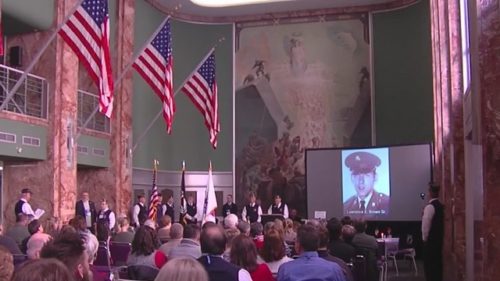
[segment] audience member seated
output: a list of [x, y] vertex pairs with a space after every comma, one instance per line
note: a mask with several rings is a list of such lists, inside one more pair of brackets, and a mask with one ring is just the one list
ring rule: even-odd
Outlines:
[[366, 222], [362, 220], [359, 220], [354, 222], [354, 227], [356, 231], [356, 233], [354, 236], [352, 240], [352, 244], [353, 244], [355, 248], [361, 248], [368, 249], [376, 251], [378, 247], [377, 241], [375, 237], [367, 234], [365, 233], [366, 229]]
[[165, 255], [160, 251], [157, 250], [159, 246], [159, 242], [157, 238], [155, 230], [149, 227], [144, 225], [139, 227], [136, 232], [132, 244], [132, 250], [129, 256], [127, 261], [127, 265], [137, 265], [146, 266], [158, 269], [162, 267], [166, 263], [167, 259]]
[[220, 225], [205, 223], [203, 227], [200, 239], [201, 247], [203, 254], [198, 260], [205, 268], [208, 273], [210, 281], [253, 281], [248, 271], [228, 262], [222, 258], [226, 244], [226, 238], [224, 234], [224, 231]]
[[88, 229], [86, 219], [78, 214], [72, 221], [72, 225], [80, 236], [84, 242], [85, 247], [89, 258], [89, 264], [93, 264], [93, 262], [98, 250], [99, 244], [97, 237]]
[[8, 249], [2, 246], [0, 246], [0, 281], [10, 281], [13, 273], [14, 271], [14, 265], [13, 256]]
[[318, 227], [319, 234], [319, 238], [318, 255], [325, 260], [333, 262], [339, 265], [347, 281], [354, 281], [351, 270], [343, 260], [337, 257], [330, 255], [327, 248], [329, 240], [329, 234], [327, 229], [324, 225], [320, 224]]
[[202, 253], [201, 254], [200, 239], [200, 229], [197, 225], [193, 224], [189, 224], [184, 227], [183, 238], [177, 246], [172, 249], [167, 257], [170, 259], [181, 257], [190, 257], [196, 259], [200, 257]]
[[319, 257], [317, 252], [319, 243], [319, 232], [317, 228], [311, 225], [306, 224], [298, 228], [296, 245], [295, 243], [296, 251], [301, 255], [296, 259], [280, 266], [277, 277], [277, 281], [308, 280], [318, 280], [341, 281], [345, 280], [342, 270], [337, 264], [323, 259]]
[[44, 232], [43, 226], [40, 224], [39, 220], [34, 220], [29, 223], [28, 228], [29, 232], [33, 234], [31, 236], [27, 242], [27, 255], [29, 259], [38, 259], [42, 248], [48, 241], [52, 239], [52, 237]]
[[[343, 227], [340, 221], [335, 218], [331, 218], [327, 224], [328, 232], [329, 230], [330, 242], [328, 248], [330, 254], [341, 259], [347, 263], [351, 263], [355, 255], [355, 248], [349, 243], [341, 239], [342, 231]], [[349, 227], [352, 229], [351, 234], [352, 232], [351, 241], [355, 232], [351, 225], [345, 226], [346, 232]]]
[[6, 248], [10, 251], [11, 254], [16, 255], [21, 255], [23, 254], [20, 249], [15, 240], [8, 236], [4, 235], [3, 234], [3, 226], [0, 222], [0, 246], [2, 246]]
[[249, 223], [245, 221], [240, 221], [237, 226], [237, 227], [241, 234], [246, 234], [244, 235], [250, 236], [250, 231], [251, 227]]
[[377, 280], [378, 278], [377, 256], [378, 244], [376, 238], [372, 236], [365, 233], [366, 229], [366, 222], [362, 220], [354, 221], [354, 228], [356, 229], [356, 233], [352, 239], [352, 243], [356, 250], [356, 254], [365, 256], [366, 272], [368, 280]]
[[19, 248], [21, 249], [23, 245], [23, 241], [28, 240], [31, 235], [28, 230], [29, 217], [25, 214], [21, 213], [17, 215], [16, 220], [16, 224], [10, 228], [9, 228], [5, 234], [7, 236], [11, 238], [17, 243]]
[[284, 234], [285, 242], [293, 243], [296, 239], [296, 232], [295, 232], [293, 223], [292, 219], [289, 219], [289, 218], [285, 220], [284, 229]]
[[11, 281], [60, 281], [64, 280], [67, 281], [71, 281], [75, 280], [73, 276], [66, 266], [60, 261], [54, 258], [48, 258], [44, 259], [40, 259], [27, 262], [18, 270], [15, 273]]
[[352, 221], [351, 217], [347, 216], [344, 216], [341, 220], [341, 222], [342, 226], [347, 225], [351, 225], [352, 227], [353, 223], [353, 219]]
[[260, 251], [263, 247], [264, 243], [263, 226], [260, 222], [255, 222], [250, 224], [250, 234], [255, 244], [258, 251]]
[[260, 255], [263, 260], [269, 267], [273, 275], [276, 276], [281, 265], [285, 263], [294, 260], [286, 256], [284, 241], [278, 230], [271, 229], [265, 233], [263, 247], [260, 253]]
[[170, 238], [168, 242], [161, 245], [160, 249], [168, 258], [170, 255], [170, 251], [178, 245], [182, 239], [184, 229], [181, 223], [175, 223], [171, 225], [169, 236], [170, 234]]
[[243, 234], [241, 234], [233, 239], [233, 245], [231, 249], [230, 256], [230, 260], [232, 263], [245, 269], [249, 272], [253, 281], [274, 281], [274, 278], [269, 268], [265, 263], [259, 264], [257, 262], [257, 250], [254, 243], [251, 238]]
[[[54, 258], [65, 264], [70, 273], [74, 276], [74, 280], [79, 281], [88, 281], [92, 280], [91, 274], [88, 261], [89, 259], [83, 241], [77, 233], [67, 231], [60, 234], [52, 240], [47, 243], [42, 249], [40, 256], [43, 259], [50, 258]], [[69, 279], [61, 278], [56, 280], [71, 280]]]
[[234, 228], [227, 228], [229, 229], [225, 229], [225, 235], [227, 240], [226, 243], [226, 247], [223, 257], [226, 261], [230, 261], [230, 254], [233, 241], [233, 240], [236, 236], [240, 235], [240, 231], [238, 229]]
[[130, 231], [130, 223], [127, 217], [120, 217], [117, 222], [118, 224], [118, 231], [111, 239], [112, 242], [125, 243], [132, 243], [134, 237], [134, 233]]
[[170, 230], [172, 225], [171, 221], [172, 221], [171, 217], [167, 215], [165, 215], [160, 218], [159, 223], [160, 228], [157, 230], [158, 236], [158, 237], [162, 243], [166, 243], [170, 238]]
[[61, 222], [58, 217], [51, 216], [45, 223], [45, 225], [44, 227], [45, 233], [49, 234], [50, 236], [54, 237], [58, 235], [60, 231], [62, 226]]
[[285, 252], [286, 256], [291, 257], [293, 256], [293, 250], [286, 242], [284, 236], [284, 226], [282, 221], [278, 219], [274, 220], [274, 221], [266, 223], [265, 227], [264, 228], [264, 234], [266, 234], [270, 229], [274, 229], [277, 230], [280, 235], [282, 240], [285, 247]]
[[103, 246], [108, 246], [109, 244], [111, 232], [109, 228], [109, 224], [108, 222], [103, 220], [99, 220], [97, 223], [96, 228], [96, 236], [100, 245]]
[[238, 224], [238, 217], [234, 214], [228, 214], [224, 219], [224, 228], [227, 229], [233, 228], [236, 229]]
[[156, 278], [155, 281], [210, 281], [207, 273], [203, 266], [197, 261], [191, 258], [177, 258], [172, 260], [171, 260], [163, 266]]

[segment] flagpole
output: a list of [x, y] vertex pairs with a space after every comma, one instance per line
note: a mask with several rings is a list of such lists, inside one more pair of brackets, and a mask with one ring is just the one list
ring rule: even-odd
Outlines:
[[[201, 66], [212, 53], [215, 49], [214, 45], [209, 51], [203, 58], [193, 71], [187, 76], [181, 85], [174, 93], [174, 98], [181, 91], [183, 87], [186, 83], [192, 76]], [[150, 122], [146, 128], [141, 134], [138, 138], [136, 143], [133, 145], [132, 152], [133, 153], [142, 140], [152, 127], [157, 120], [161, 115], [163, 111], [163, 105], [162, 107], [155, 117]]]
[[[116, 89], [121, 82], [121, 81], [133, 65], [134, 63], [150, 43], [156, 36], [164, 25], [170, 18], [170, 16], [167, 16], [150, 37], [145, 42], [142, 48], [136, 53], [131, 61], [126, 66], [120, 74], [115, 81], [114, 85], [114, 89]], [[99, 108], [99, 106], [97, 106], [89, 116], [80, 128], [75, 138], [76, 142], [77, 141], [79, 137], [90, 121], [97, 113]]]
[[10, 92], [9, 91], [3, 102], [0, 106], [0, 111], [4, 110], [10, 100], [17, 91], [21, 86], [21, 85], [27, 77], [41, 57], [42, 55], [52, 42], [59, 32], [69, 19], [76, 11], [84, 0], [78, 0], [77, 4], [70, 10], [70, 12], [58, 26], [42, 47], [40, 48], [38, 52], [33, 58], [31, 62], [25, 70]]

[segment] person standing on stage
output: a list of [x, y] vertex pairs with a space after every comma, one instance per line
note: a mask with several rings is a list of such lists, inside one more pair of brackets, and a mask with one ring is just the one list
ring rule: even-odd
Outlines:
[[261, 208], [256, 202], [256, 197], [254, 193], [250, 193], [249, 198], [249, 204], [245, 206], [244, 207], [242, 211], [242, 220], [251, 223], [257, 222], [261, 222], [262, 209]]
[[173, 222], [174, 218], [174, 200], [173, 195], [170, 195], [168, 198], [167, 203], [163, 205], [165, 209], [164, 211], [164, 215], [169, 215]]
[[434, 184], [430, 184], [428, 194], [430, 198], [428, 205], [424, 209], [422, 220], [422, 236], [424, 244], [424, 265], [426, 280], [429, 281], [441, 281], [443, 273], [443, 254], [442, 254], [444, 230], [444, 207], [438, 198], [439, 196], [440, 186]]
[[101, 209], [98, 214], [98, 220], [102, 220], [103, 221], [108, 222], [110, 231], [111, 230], [113, 230], [116, 222], [116, 218], [114, 212], [111, 210], [110, 210], [107, 202], [104, 198], [101, 203]]
[[23, 213], [32, 219], [35, 215], [34, 211], [29, 203], [30, 200], [32, 195], [32, 191], [28, 188], [24, 188], [21, 192], [21, 197], [15, 206], [15, 216], [17, 217], [18, 214]]
[[231, 194], [228, 194], [226, 198], [227, 202], [223, 205], [223, 215], [224, 219], [227, 215], [231, 214], [235, 214], [236, 216], [238, 212], [238, 208], [237, 205], [233, 202], [233, 198]]
[[270, 206], [268, 210], [268, 214], [279, 214], [283, 215], [283, 216], [286, 220], [289, 216], [288, 206], [284, 203], [283, 203], [280, 195], [278, 194], [277, 193], [274, 197], [274, 204]]
[[135, 227], [139, 227], [139, 226], [144, 224], [144, 223], [148, 218], [148, 210], [146, 207], [145, 202], [146, 204], [146, 200], [145, 195], [141, 194], [136, 198], [138, 198], [138, 202], [134, 205], [132, 214], [132, 218], [133, 222], [132, 225]]
[[187, 223], [190, 224], [196, 224], [197, 222], [197, 207], [194, 201], [194, 199], [192, 195], [189, 195], [187, 198], [187, 208], [186, 213], [184, 217]]
[[95, 229], [94, 229], [96, 221], [97, 214], [96, 209], [94, 202], [90, 201], [89, 198], [89, 192], [85, 191], [81, 194], [82, 199], [76, 202], [75, 211], [75, 216], [80, 216], [84, 218], [85, 218], [87, 228], [93, 233], [95, 233]]

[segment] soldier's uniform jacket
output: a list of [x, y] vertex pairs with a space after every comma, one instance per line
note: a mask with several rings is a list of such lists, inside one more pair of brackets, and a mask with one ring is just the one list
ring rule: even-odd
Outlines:
[[389, 196], [382, 193], [377, 192], [374, 190], [371, 197], [369, 202], [365, 203], [365, 209], [364, 214], [360, 207], [360, 203], [358, 200], [357, 194], [351, 197], [344, 203], [344, 214], [347, 215], [387, 215], [389, 211], [389, 201], [390, 203]]

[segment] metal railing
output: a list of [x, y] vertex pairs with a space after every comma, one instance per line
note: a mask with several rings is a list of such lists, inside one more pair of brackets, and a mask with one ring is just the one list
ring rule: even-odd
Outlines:
[[[83, 125], [93, 112], [99, 103], [99, 98], [96, 94], [88, 92], [82, 90], [78, 90], [78, 127], [84, 126]], [[101, 132], [110, 133], [110, 123], [108, 118], [102, 114], [98, 113], [91, 118], [86, 127], [88, 129]]]
[[[39, 118], [47, 119], [48, 103], [48, 82], [43, 78], [29, 73], [27, 77], [21, 86], [12, 97], [5, 108], [6, 111], [8, 111]], [[0, 104], [2, 104], [10, 91], [22, 75], [24, 72], [4, 65], [0, 65]]]

